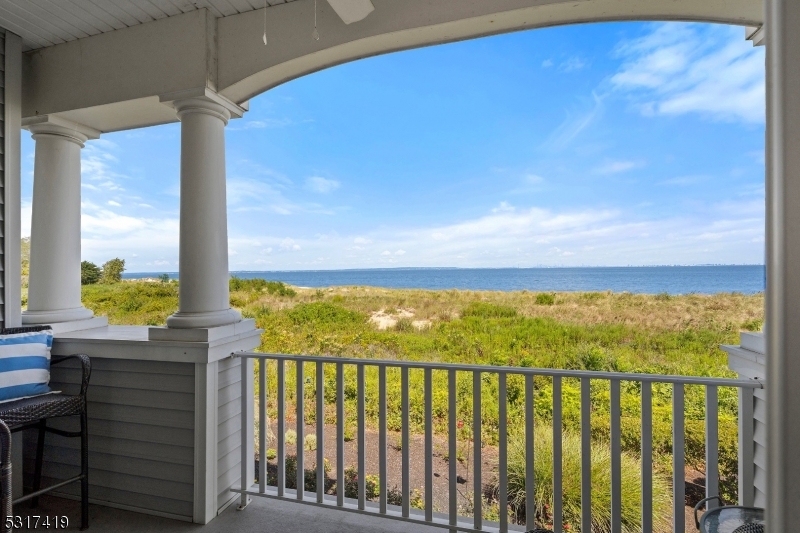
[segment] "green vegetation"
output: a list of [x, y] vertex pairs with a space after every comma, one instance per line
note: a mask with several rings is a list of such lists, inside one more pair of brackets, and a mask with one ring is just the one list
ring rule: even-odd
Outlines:
[[[535, 448], [534, 461], [537, 523], [552, 530], [553, 482], [552, 476], [553, 444], [552, 427], [540, 426], [535, 429], [534, 438]], [[563, 524], [579, 530], [581, 502], [581, 447], [580, 434], [568, 430], [563, 436], [562, 444], [563, 462]], [[611, 453], [609, 443], [600, 439], [592, 444], [592, 503], [593, 531], [610, 531]], [[641, 532], [641, 465], [638, 457], [630, 452], [623, 452], [621, 459], [622, 492], [621, 503], [622, 531], [628, 533]], [[526, 444], [523, 432], [516, 432], [509, 435], [508, 458], [508, 469], [509, 505], [519, 524], [525, 522], [525, 486]], [[653, 500], [654, 531], [670, 531], [671, 492], [667, 479], [662, 474], [653, 477]]]
[[81, 261], [81, 285], [88, 285], [95, 284], [100, 281], [102, 274], [102, 270], [95, 264], [89, 261]]
[[117, 258], [114, 258], [103, 264], [101, 282], [106, 284], [117, 283], [121, 281], [123, 273], [125, 269], [125, 260]]
[[[602, 292], [584, 293], [554, 293], [395, 290], [361, 287], [326, 289], [299, 289], [273, 281], [231, 279], [231, 303], [264, 330], [260, 351], [347, 357], [510, 366], [725, 377], [733, 377], [719, 344], [737, 344], [739, 329], [759, 330], [763, 322], [763, 295], [722, 294], [673, 296]], [[115, 285], [84, 285], [84, 304], [116, 324], [162, 324], [177, 307], [177, 283], [124, 283]], [[736, 476], [737, 395], [734, 389], [720, 388], [720, 456], [724, 497], [735, 500]], [[653, 386], [653, 449], [657, 483], [668, 483], [671, 473], [671, 385]], [[702, 387], [686, 386], [686, 465], [704, 470], [704, 397]], [[640, 446], [640, 392], [638, 383], [622, 382], [622, 446], [626, 461], [638, 462]], [[592, 380], [592, 446], [599, 454], [609, 439], [609, 384], [600, 380]], [[497, 375], [483, 374], [482, 439], [490, 445], [497, 441]], [[576, 379], [563, 379], [563, 421], [566, 442], [580, 426], [580, 386]], [[447, 372], [433, 371], [433, 410], [436, 433], [447, 434]], [[521, 376], [509, 376], [507, 385], [509, 428], [522, 426], [526, 386]], [[537, 426], [552, 424], [552, 380], [537, 376], [534, 383]], [[387, 373], [388, 429], [400, 430], [400, 371], [390, 368]], [[423, 372], [410, 371], [411, 431], [423, 431]], [[352, 438], [356, 424], [356, 369], [345, 369], [346, 439]], [[460, 420], [472, 421], [472, 375], [457, 373], [457, 407]], [[366, 369], [366, 413], [369, 424], [378, 422], [377, 370]], [[306, 364], [306, 421], [314, 423], [315, 365]], [[325, 399], [331, 405], [335, 400], [335, 368], [325, 369]], [[267, 365], [268, 389], [275, 391], [275, 364]], [[469, 422], [459, 429], [459, 441], [468, 442], [472, 435]], [[288, 410], [292, 417], [295, 387], [287, 387]], [[295, 366], [287, 363], [287, 383], [294, 383]], [[277, 410], [273, 400], [268, 398], [268, 411], [273, 418]], [[329, 409], [325, 422], [333, 422], [335, 409]], [[638, 476], [632, 465], [623, 467]], [[634, 488], [629, 501], [637, 501]]]

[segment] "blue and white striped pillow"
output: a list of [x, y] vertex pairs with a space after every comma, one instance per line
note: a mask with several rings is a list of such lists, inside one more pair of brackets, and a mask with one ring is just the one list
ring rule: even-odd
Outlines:
[[49, 385], [50, 377], [50, 354], [52, 346], [53, 334], [51, 329], [45, 331], [0, 335], [0, 402], [47, 394], [51, 392]]

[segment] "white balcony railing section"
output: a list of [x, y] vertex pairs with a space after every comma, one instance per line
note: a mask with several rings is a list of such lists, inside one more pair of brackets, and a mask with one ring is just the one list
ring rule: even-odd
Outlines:
[[[607, 390], [610, 415], [610, 532], [619, 533], [623, 530], [622, 501], [621, 384], [637, 383], [640, 391], [641, 441], [641, 531], [653, 532], [653, 386], [672, 388], [672, 530], [677, 533], [685, 531], [685, 389], [691, 385], [705, 388], [705, 434], [706, 496], [719, 495], [719, 387], [740, 388], [740, 401], [753, 404], [753, 390], [762, 387], [760, 381], [622, 373], [523, 368], [252, 353], [238, 353], [238, 357], [259, 362], [258, 422], [260, 457], [257, 488], [246, 480], [254, 480], [252, 447], [242, 442], [242, 488], [233, 490], [242, 494], [242, 508], [246, 505], [248, 496], [289, 499], [299, 502], [445, 528], [455, 532], [520, 531], [536, 527], [537, 510], [534, 469], [534, 377], [544, 377], [552, 389], [552, 506], [550, 520], [554, 532], [564, 531], [562, 496], [564, 483], [562, 437], [564, 406], [562, 394], [564, 379], [580, 385], [580, 524], [580, 532], [592, 532], [592, 383], [598, 380], [609, 384], [595, 389]], [[508, 381], [511, 376], [524, 377], [525, 481], [525, 524], [512, 524], [508, 512]], [[305, 398], [295, 406], [296, 455], [296, 487], [306, 487], [303, 446], [306, 423], [305, 403], [313, 400], [316, 410], [316, 493], [286, 488], [286, 438], [287, 426], [286, 375], [295, 374], [295, 398]], [[345, 478], [345, 395], [354, 393], [345, 389], [345, 374], [355, 368], [357, 419], [357, 498], [348, 498], [340, 488], [335, 495], [325, 493], [325, 455], [335, 453], [335, 478], [339, 486]], [[458, 453], [457, 374], [472, 374], [471, 484], [472, 517], [459, 514]], [[481, 442], [483, 414], [482, 386], [488, 376], [495, 380], [497, 391], [496, 495], [500, 511], [498, 521], [489, 521], [482, 515], [486, 478], [483, 471], [485, 443]], [[434, 509], [434, 372], [447, 373], [447, 433], [449, 501], [445, 514]], [[391, 505], [387, 500], [387, 372], [399, 372], [401, 381], [401, 505]], [[410, 446], [411, 441], [409, 372], [423, 373], [425, 470], [424, 504], [412, 509]], [[366, 397], [378, 398], [378, 502], [367, 501]], [[276, 431], [277, 487], [267, 483], [267, 406], [271, 401], [277, 408]], [[336, 406], [336, 449], [325, 449], [326, 398]], [[242, 427], [255, 422], [248, 414], [246, 394], [254, 365], [242, 364]], [[313, 399], [308, 399], [306, 369], [314, 369], [316, 385]], [[366, 392], [366, 369], [378, 374], [377, 390]], [[335, 391], [326, 391], [325, 368], [330, 372], [335, 366]], [[270, 364], [277, 383], [273, 390], [267, 390], [267, 370]], [[752, 457], [743, 457], [739, 464], [752, 464]]]

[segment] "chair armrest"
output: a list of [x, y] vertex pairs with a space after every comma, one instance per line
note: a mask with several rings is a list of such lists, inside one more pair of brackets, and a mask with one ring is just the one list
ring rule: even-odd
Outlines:
[[72, 358], [78, 359], [81, 363], [82, 367], [82, 378], [80, 394], [81, 396], [85, 397], [87, 390], [91, 374], [91, 363], [88, 355], [82, 354], [71, 354], [73, 355], [59, 356], [52, 356], [51, 365], [55, 365]]

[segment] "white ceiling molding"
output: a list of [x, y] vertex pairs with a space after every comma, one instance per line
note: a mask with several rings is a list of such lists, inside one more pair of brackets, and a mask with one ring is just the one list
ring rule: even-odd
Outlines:
[[328, 2], [345, 24], [349, 24], [363, 20], [375, 9], [371, 0], [328, 0]]

